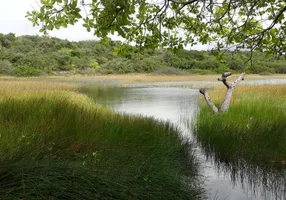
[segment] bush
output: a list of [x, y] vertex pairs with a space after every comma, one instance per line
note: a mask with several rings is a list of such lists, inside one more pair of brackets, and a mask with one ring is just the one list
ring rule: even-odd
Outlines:
[[268, 66], [263, 65], [263, 63], [254, 63], [253, 65], [249, 67], [247, 71], [251, 73], [260, 74], [258, 73], [264, 72], [275, 73], [275, 69], [267, 67]]
[[238, 70], [242, 69], [244, 65], [244, 61], [240, 58], [236, 57], [229, 57], [228, 61], [227, 59], [227, 64], [231, 70]]
[[284, 65], [282, 67], [282, 65], [276, 68], [275, 71], [277, 73], [282, 73], [286, 74], [286, 64]]
[[155, 56], [151, 57], [145, 57], [142, 59], [136, 59], [129, 62], [129, 66], [130, 64], [134, 71], [134, 72], [145, 73], [150, 73], [154, 71], [157, 68], [162, 66], [162, 62], [161, 59]]
[[103, 71], [104, 73], [108, 71], [109, 72], [127, 73], [131, 73], [134, 72], [134, 68], [130, 65], [128, 65], [128, 59], [124, 58], [120, 58], [112, 60], [105, 64], [103, 66], [104, 69], [100, 70], [101, 74]]
[[13, 68], [11, 63], [7, 60], [0, 60], [0, 74], [10, 75], [12, 72]]
[[13, 74], [17, 76], [38, 76], [44, 73], [43, 72], [43, 71], [39, 69], [33, 67], [27, 66], [19, 66], [21, 67], [17, 67], [13, 69]]
[[221, 65], [215, 70], [217, 74], [218, 73], [221, 73], [226, 72], [231, 70], [226, 66], [224, 65]]
[[205, 60], [197, 62], [196, 67], [197, 68], [201, 69], [205, 69], [210, 70], [219, 68], [222, 64], [221, 65], [220, 61], [213, 57], [209, 57], [211, 58], [208, 58]]
[[47, 71], [47, 72], [52, 70], [56, 69], [57, 65], [57, 64], [56, 60], [52, 58], [48, 55], [44, 55], [39, 53], [35, 53], [35, 52], [33, 53], [29, 53], [25, 55], [19, 54], [16, 55], [13, 60], [15, 61], [15, 65], [18, 66], [27, 66], [32, 67], [37, 69], [41, 69]]
[[193, 68], [196, 64], [197, 63], [196, 61], [192, 59], [188, 59], [175, 57], [174, 58], [171, 63], [172, 66], [178, 68], [185, 69], [189, 69]]
[[88, 68], [80, 70], [79, 69], [79, 73], [85, 75], [92, 75], [97, 73], [97, 70], [93, 68]]

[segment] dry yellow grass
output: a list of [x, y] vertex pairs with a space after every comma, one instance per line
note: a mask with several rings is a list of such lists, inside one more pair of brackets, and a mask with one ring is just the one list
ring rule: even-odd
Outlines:
[[67, 83], [53, 82], [48, 82], [31, 80], [25, 79], [27, 80], [15, 79], [3, 79], [5, 80], [0, 80], [0, 94], [1, 100], [8, 98], [19, 98], [26, 97], [26, 98], [34, 96], [40, 96], [49, 95], [61, 92], [72, 92], [76, 90], [76, 86], [72, 84]]
[[[173, 76], [167, 75], [162, 75], [140, 74], [131, 74], [115, 75], [96, 75], [88, 76], [80, 75], [58, 76], [37, 77], [33, 78], [18, 78], [4, 77], [0, 78], [0, 80], [19, 80], [40, 81], [44, 80], [49, 82], [53, 82], [62, 81], [75, 82], [88, 81], [86, 82], [104, 81], [108, 82], [111, 81], [115, 81], [122, 84], [144, 83], [153, 82], [175, 82], [198, 81], [216, 81], [220, 74], [208, 75], [182, 75], [178, 76], [174, 75]], [[286, 75], [272, 75], [266, 76], [247, 74], [246, 76], [246, 80], [257, 80], [278, 79], [286, 79]], [[231, 80], [235, 80], [238, 75], [239, 74], [235, 74], [228, 78]]]
[[[4, 77], [0, 77], [0, 82], [8, 81], [15, 82], [19, 82], [23, 81], [24, 82], [28, 81], [31, 82], [35, 82], [35, 86], [40, 81], [48, 82], [49, 85], [53, 82], [79, 83], [83, 81], [92, 83], [98, 81], [104, 82], [115, 81], [122, 84], [144, 83], [153, 82], [169, 82], [204, 81], [216, 81], [220, 74], [206, 75], [178, 75], [180, 76], [172, 75], [162, 75], [140, 74], [130, 74], [116, 75], [110, 74], [112, 75], [94, 75], [90, 76], [82, 75], [77, 75], [57, 76], [35, 77], [26, 78]], [[264, 76], [259, 75], [247, 74], [246, 76], [246, 80], [256, 80], [279, 79], [286, 79], [286, 75], [284, 74]], [[231, 76], [230, 75], [229, 80], [235, 80], [238, 75], [239, 74], [235, 74]]]
[[[75, 91], [82, 85], [79, 83], [106, 83], [110, 82], [115, 81], [122, 84], [145, 83], [160, 82], [181, 82], [212, 81], [216, 81], [220, 75], [194, 75], [172, 76], [157, 75], [143, 74], [126, 74], [124, 75], [113, 75], [83, 76], [79, 75], [67, 76], [51, 76], [43, 77], [25, 78], [3, 77], [0, 78], [0, 91], [1, 99], [8, 97], [15, 97], [19, 95], [24, 95], [29, 96], [37, 94], [52, 93], [62, 91]], [[256, 86], [238, 85], [237, 89], [234, 92], [234, 99], [237, 94], [248, 92], [249, 93], [257, 93], [261, 92], [272, 91], [271, 96], [274, 91], [281, 93], [286, 93], [285, 89], [272, 89], [275, 88], [286, 88], [282, 85], [276, 86]], [[214, 92], [210, 91], [210, 95], [214, 100], [223, 98], [225, 93], [225, 88], [223, 84], [218, 84], [218, 85]], [[246, 80], [269, 79], [286, 79], [286, 75], [274, 75], [270, 76], [250, 75], [246, 75]], [[239, 76], [235, 74], [229, 78], [230, 81], [235, 80]]]
[[[232, 96], [231, 103], [234, 103], [243, 97], [255, 96], [258, 98], [276, 98], [283, 99], [283, 97], [286, 101], [286, 85], [238, 85], [238, 86], [234, 91]], [[215, 102], [217, 102], [221, 103], [224, 97], [226, 92], [226, 88], [224, 85], [220, 85], [209, 92], [210, 94], [211, 99]]]
[[[126, 74], [122, 75], [113, 75], [91, 76], [79, 76], [79, 75], [64, 77], [64, 79], [70, 80], [74, 80], [76, 81], [84, 79], [85, 80], [95, 80], [118, 81], [119, 83], [126, 84], [138, 83], [157, 82], [174, 82], [179, 81], [183, 82], [188, 81], [215, 81], [220, 76], [219, 74], [209, 75], [181, 75], [179, 76], [161, 75], [139, 74]], [[246, 75], [247, 80], [270, 79], [275, 79], [286, 78], [286, 75], [273, 75], [269, 76], [253, 75]], [[234, 75], [229, 78], [229, 80], [235, 80], [237, 76], [238, 75]], [[56, 77], [50, 77], [53, 78], [58, 78]]]

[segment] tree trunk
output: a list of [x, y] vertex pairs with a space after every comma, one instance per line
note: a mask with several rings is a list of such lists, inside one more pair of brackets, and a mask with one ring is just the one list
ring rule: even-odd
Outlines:
[[224, 85], [225, 85], [227, 89], [225, 97], [219, 110], [212, 102], [207, 92], [207, 90], [206, 88], [202, 88], [201, 87], [200, 92], [204, 97], [208, 105], [213, 111], [216, 114], [227, 112], [229, 108], [231, 99], [232, 93], [235, 88], [244, 78], [245, 74], [243, 73], [232, 83], [228, 83], [226, 79], [227, 77], [231, 75], [231, 72], [226, 72], [221, 74], [223, 75], [219, 78], [218, 77], [218, 81], [222, 81]]

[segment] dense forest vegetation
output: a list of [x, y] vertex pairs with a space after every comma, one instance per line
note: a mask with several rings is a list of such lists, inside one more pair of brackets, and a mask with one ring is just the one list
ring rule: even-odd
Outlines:
[[139, 49], [131, 46], [128, 52], [118, 54], [121, 43], [117, 41], [102, 42], [100, 41], [85, 41], [73, 42], [52, 37], [44, 36], [28, 36], [30, 35], [16, 37], [12, 32], [8, 34], [0, 34], [0, 73], [5, 75], [24, 76], [30, 76], [56, 74], [91, 74], [134, 73], [174, 74], [195, 73], [203, 74], [214, 73], [220, 73], [224, 71], [232, 71], [236, 72], [245, 71], [248, 73], [267, 74], [278, 73], [286, 73], [286, 61], [284, 55], [278, 56], [269, 55], [259, 52], [254, 52], [252, 56], [246, 51], [239, 51], [241, 52], [231, 51], [223, 52], [219, 60], [217, 51], [213, 50], [208, 51], [186, 50], [183, 49], [174, 51], [166, 49], [158, 49], [154, 50], [148, 49]]

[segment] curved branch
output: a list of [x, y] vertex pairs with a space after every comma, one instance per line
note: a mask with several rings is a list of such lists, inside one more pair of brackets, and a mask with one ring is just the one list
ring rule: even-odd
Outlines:
[[208, 105], [212, 110], [215, 114], [218, 114], [218, 108], [214, 105], [216, 104], [212, 103], [210, 96], [209, 96], [206, 88], [202, 88], [198, 91], [204, 96], [204, 98]]
[[218, 77], [218, 81], [222, 81], [224, 85], [228, 88], [230, 88], [230, 84], [227, 82], [226, 78], [231, 75], [231, 72], [226, 72], [221, 74], [223, 75], [219, 78]]

